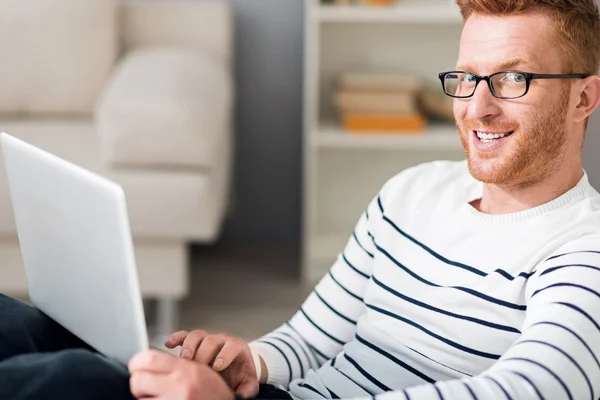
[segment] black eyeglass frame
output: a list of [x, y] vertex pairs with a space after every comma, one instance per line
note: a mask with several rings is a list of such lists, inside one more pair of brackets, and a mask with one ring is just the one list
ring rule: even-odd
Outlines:
[[[584, 79], [590, 76], [589, 75], [581, 74], [539, 74], [517, 71], [501, 71], [488, 76], [480, 76], [464, 71], [449, 71], [439, 73], [439, 77], [441, 81], [442, 87], [445, 94], [451, 97], [460, 99], [471, 98], [475, 93], [478, 86], [481, 81], [486, 81], [493, 96], [500, 99], [515, 99], [523, 97], [529, 92], [531, 81], [535, 79]], [[495, 75], [511, 73], [520, 74], [524, 76], [526, 80], [526, 90], [522, 95], [514, 97], [505, 97], [497, 95], [492, 85], [491, 80]], [[476, 78], [475, 86], [472, 93], [468, 96], [458, 96], [448, 93], [445, 86], [445, 79], [447, 75], [453, 73], [461, 73], [470, 75]]]

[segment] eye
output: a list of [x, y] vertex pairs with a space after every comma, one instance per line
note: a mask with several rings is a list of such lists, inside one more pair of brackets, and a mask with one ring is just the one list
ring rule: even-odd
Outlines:
[[472, 74], [465, 74], [464, 80], [469, 83], [473, 83], [476, 82], [476, 76]]
[[505, 74], [504, 80], [511, 83], [525, 83], [526, 79], [524, 75], [520, 73], [510, 72], [509, 72]]

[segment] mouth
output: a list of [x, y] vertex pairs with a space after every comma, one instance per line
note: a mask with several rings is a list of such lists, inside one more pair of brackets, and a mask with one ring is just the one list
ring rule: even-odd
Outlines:
[[483, 143], [491, 143], [496, 141], [500, 141], [505, 138], [506, 138], [514, 133], [514, 131], [504, 132], [478, 131], [474, 130], [472, 131], [478, 140]]

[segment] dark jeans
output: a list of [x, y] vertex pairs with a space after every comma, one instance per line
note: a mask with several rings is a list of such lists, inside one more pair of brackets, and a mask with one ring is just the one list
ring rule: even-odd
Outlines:
[[[0, 399], [12, 400], [53, 399], [68, 400], [72, 399], [83, 400], [109, 399], [114, 400], [133, 400], [129, 387], [129, 376], [126, 366], [102, 356], [47, 316], [35, 308], [0, 294]], [[259, 398], [270, 399], [290, 399], [288, 394], [265, 385], [261, 387]]]

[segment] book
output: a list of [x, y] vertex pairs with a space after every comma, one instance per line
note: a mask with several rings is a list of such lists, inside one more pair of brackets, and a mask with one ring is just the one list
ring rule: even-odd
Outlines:
[[397, 115], [393, 114], [373, 114], [351, 113], [347, 113], [342, 116], [342, 125], [350, 133], [372, 134], [391, 133], [389, 134], [415, 133], [419, 133], [423, 132], [426, 126], [426, 120], [420, 113], [404, 114]]
[[371, 73], [350, 72], [341, 74], [338, 81], [339, 89], [349, 91], [389, 92], [417, 92], [422, 88], [422, 84], [420, 78], [414, 75], [398, 73]]
[[383, 93], [340, 91], [335, 96], [335, 103], [340, 112], [369, 113], [378, 113], [411, 114], [417, 112], [417, 100], [414, 94], [406, 92], [391, 92]]

